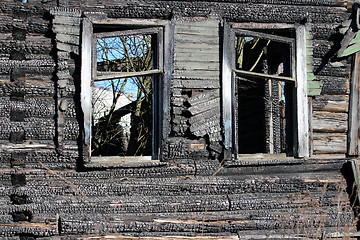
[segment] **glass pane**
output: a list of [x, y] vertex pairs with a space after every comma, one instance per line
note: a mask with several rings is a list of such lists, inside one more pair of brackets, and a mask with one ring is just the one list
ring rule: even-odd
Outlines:
[[139, 76], [139, 77], [115, 79], [94, 82], [92, 88], [92, 105], [93, 109], [92, 128], [92, 156], [151, 156], [152, 130], [152, 76]]
[[136, 72], [145, 71], [153, 69], [153, 64], [152, 43], [154, 36], [150, 35], [137, 34], [135, 35], [126, 35], [111, 37], [106, 37], [97, 39], [96, 49], [97, 55], [97, 66], [98, 76], [100, 73], [98, 72]]
[[253, 72], [262, 73], [271, 75], [275, 75], [291, 77], [290, 67], [290, 48], [289, 44], [284, 43], [273, 40], [262, 39], [257, 37], [245, 36], [238, 36], [236, 40], [236, 69], [243, 70]]

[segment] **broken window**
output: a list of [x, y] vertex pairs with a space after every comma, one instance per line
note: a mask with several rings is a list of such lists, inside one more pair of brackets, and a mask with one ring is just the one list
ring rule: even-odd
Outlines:
[[[292, 120], [292, 90], [294, 86], [295, 79], [292, 79], [291, 63], [292, 39], [268, 34], [258, 33], [243, 31], [239, 31], [236, 37], [235, 76], [235, 92], [237, 140], [237, 150], [239, 154], [256, 153], [283, 153], [292, 154]], [[276, 78], [279, 76], [288, 78]]]
[[232, 151], [232, 155], [236, 158], [238, 154], [250, 154], [257, 153], [278, 154], [283, 153], [287, 156], [299, 155], [299, 140], [298, 128], [301, 118], [297, 118], [298, 111], [296, 110], [299, 99], [308, 100], [297, 91], [298, 80], [296, 70], [296, 61], [304, 61], [300, 58], [296, 58], [296, 32], [292, 29], [258, 29], [244, 30], [233, 26], [225, 30], [225, 34], [228, 38], [224, 44], [223, 92], [224, 100], [224, 112], [225, 144]]
[[[123, 157], [137, 156], [143, 159], [159, 159], [159, 146], [161, 127], [161, 119], [160, 112], [161, 96], [160, 87], [163, 80], [163, 36], [164, 26], [139, 26], [130, 24], [122, 25], [102, 24], [94, 25], [89, 21], [84, 20], [84, 35], [90, 29], [92, 38], [83, 39], [82, 51], [88, 51], [91, 47], [91, 57], [92, 63], [84, 62], [82, 68], [82, 105], [84, 113], [85, 127], [85, 141], [89, 156], [102, 158], [110, 156]], [[86, 66], [91, 66], [90, 80], [86, 80]], [[87, 54], [83, 52], [83, 60]], [[88, 88], [85, 92], [83, 88]]]

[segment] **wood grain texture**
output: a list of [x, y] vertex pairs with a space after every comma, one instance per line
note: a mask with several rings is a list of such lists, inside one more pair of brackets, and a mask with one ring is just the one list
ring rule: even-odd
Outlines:
[[325, 154], [330, 153], [328, 154], [341, 153], [346, 153], [347, 149], [346, 147], [347, 145], [347, 137], [345, 134], [327, 133], [314, 133], [313, 137], [314, 145], [314, 153], [317, 154]]
[[346, 132], [348, 128], [347, 123], [348, 115], [347, 113], [331, 112], [314, 112], [313, 115], [313, 128], [314, 132], [329, 132], [346, 133]]

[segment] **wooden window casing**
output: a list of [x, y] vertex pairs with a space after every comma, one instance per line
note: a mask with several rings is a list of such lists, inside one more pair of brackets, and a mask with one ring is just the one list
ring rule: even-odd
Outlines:
[[[309, 133], [306, 73], [306, 54], [305, 49], [306, 45], [305, 38], [306, 30], [304, 26], [297, 26], [285, 24], [231, 23], [224, 23], [223, 57], [222, 80], [222, 88], [223, 102], [222, 109], [223, 117], [224, 138], [225, 151], [229, 152], [224, 154], [226, 158], [237, 158], [239, 147], [238, 138], [238, 118], [237, 99], [235, 98], [237, 89], [236, 78], [243, 76], [253, 78], [262, 79], [267, 82], [284, 82], [293, 84], [293, 110], [290, 117], [293, 130], [292, 144], [293, 148], [289, 153], [296, 157], [305, 157], [309, 156]], [[266, 40], [280, 42], [289, 46], [290, 64], [289, 68], [291, 72], [286, 76], [281, 76], [253, 71], [248, 71], [240, 69], [235, 65], [236, 51], [235, 43], [237, 39], [237, 36], [252, 37], [262, 40]], [[295, 36], [285, 37], [278, 34], [267, 34], [274, 30], [286, 32], [293, 31]], [[268, 147], [266, 152], [271, 154], [277, 152], [273, 150], [274, 145], [270, 147], [272, 139], [266, 139]]]
[[[90, 16], [83, 18], [81, 55], [82, 59], [81, 70], [81, 104], [84, 115], [84, 146], [86, 150], [85, 163], [93, 161], [96, 157], [91, 157], [92, 131], [92, 85], [97, 82], [144, 77], [151, 77], [153, 82], [152, 87], [153, 94], [152, 95], [152, 115], [151, 154], [150, 158], [161, 160], [162, 154], [161, 143], [167, 127], [164, 119], [169, 118], [163, 115], [162, 109], [168, 109], [169, 100], [165, 97], [169, 90], [169, 75], [167, 69], [169, 69], [169, 54], [164, 54], [164, 47], [169, 45], [169, 21], [146, 19], [148, 20], [134, 19], [109, 19], [102, 16]], [[138, 36], [145, 35], [152, 36], [152, 68], [138, 71], [114, 71], [110, 70], [106, 72], [98, 71], [97, 60], [96, 44], [97, 39], [109, 38], [128, 35]], [[138, 155], [137, 160], [149, 159]], [[130, 156], [125, 156], [120, 159], [125, 160]], [[117, 159], [112, 156], [110, 159]]]

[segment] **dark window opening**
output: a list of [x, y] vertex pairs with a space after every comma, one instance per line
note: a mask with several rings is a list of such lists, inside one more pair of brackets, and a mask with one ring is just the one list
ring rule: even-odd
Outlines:
[[237, 154], [267, 153], [274, 154], [285, 153], [289, 156], [293, 155], [293, 137], [294, 132], [293, 128], [294, 114], [293, 104], [295, 80], [293, 78], [293, 40], [284, 36], [290, 35], [290, 33], [275, 35], [239, 30], [236, 36], [236, 41], [235, 48], [236, 52], [234, 65], [237, 67], [234, 71], [235, 75], [234, 91], [235, 95], [235, 118], [237, 150]]

